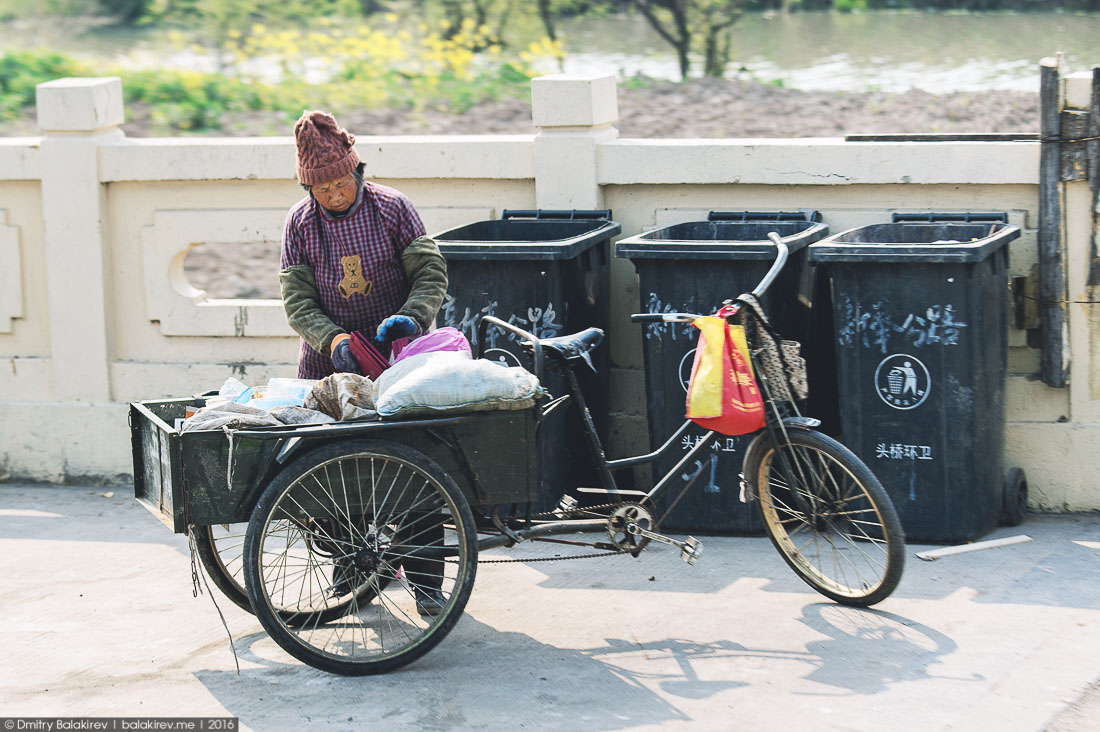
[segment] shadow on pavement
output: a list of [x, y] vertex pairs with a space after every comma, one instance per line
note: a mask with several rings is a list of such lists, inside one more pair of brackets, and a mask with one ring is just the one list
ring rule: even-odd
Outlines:
[[[1100, 609], [1100, 584], [1092, 580], [1100, 573], [1100, 514], [1032, 515], [1021, 526], [996, 528], [981, 540], [1023, 535], [1031, 536], [1031, 542], [945, 557], [933, 562], [921, 561], [915, 553], [931, 547], [923, 545], [907, 546], [905, 573], [892, 598], [941, 599], [963, 589], [973, 591], [973, 602], [1092, 609]], [[652, 544], [636, 561], [629, 556], [561, 563], [544, 570], [547, 576], [538, 585], [543, 588], [592, 589], [709, 593], [721, 591], [743, 577], [765, 578], [764, 592], [817, 594], [788, 568], [766, 537], [701, 537], [706, 550], [696, 565], [690, 567], [679, 561], [675, 548]], [[515, 556], [531, 555], [529, 549], [516, 547]], [[643, 581], [652, 576], [657, 585]]]
[[444, 643], [408, 666], [383, 675], [363, 677], [336, 677], [292, 660], [261, 631], [236, 639], [234, 645], [242, 666], [240, 677], [232, 671], [200, 671], [193, 674], [231, 715], [239, 717], [242, 723], [255, 729], [412, 729], [514, 728], [520, 725], [540, 729], [560, 727], [589, 732], [688, 719], [685, 715], [646, 687], [621, 677], [617, 669], [588, 656], [585, 652], [550, 646], [519, 632], [500, 632], [465, 615]]
[[[664, 655], [674, 659], [681, 674], [641, 674], [628, 672], [616, 665], [616, 671], [638, 684], [643, 678], [656, 682], [666, 694], [691, 699], [704, 698], [720, 691], [750, 685], [747, 681], [727, 680], [701, 680], [692, 664], [717, 659], [755, 659], [787, 661], [809, 669], [805, 679], [836, 688], [839, 695], [877, 694], [898, 683], [945, 678], [929, 673], [927, 669], [957, 649], [957, 643], [938, 631], [899, 615], [875, 610], [846, 607], [828, 603], [806, 605], [800, 622], [829, 638], [806, 644], [805, 651], [756, 648], [730, 641], [701, 643], [680, 639], [667, 639], [641, 644], [626, 640], [609, 638], [606, 647], [583, 650], [585, 655], [615, 663], [616, 656], [643, 653], [648, 658]], [[979, 681], [979, 677], [965, 679]]]
[[[897, 614], [874, 609], [847, 607], [830, 603], [816, 603], [805, 607], [800, 622], [829, 638], [806, 643], [806, 651], [815, 667], [805, 678], [854, 694], [874, 694], [886, 691], [892, 684], [946, 678], [929, 673], [929, 668], [957, 649], [956, 642], [937, 630]], [[953, 681], [982, 681], [980, 675]]]

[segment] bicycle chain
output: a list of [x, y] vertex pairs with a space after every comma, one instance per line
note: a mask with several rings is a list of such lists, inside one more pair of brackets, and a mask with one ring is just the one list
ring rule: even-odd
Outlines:
[[[628, 503], [636, 503], [629, 501], [618, 501], [620, 502], [602, 504], [589, 507], [582, 507], [571, 509], [565, 512], [571, 514], [579, 514], [587, 512], [591, 512], [611, 508], [616, 508]], [[554, 511], [535, 513], [532, 517], [547, 516], [558, 516], [559, 514]], [[649, 499], [643, 499], [640, 503]]]
[[[617, 551], [604, 551], [577, 555], [519, 559], [496, 559], [478, 560], [478, 564], [523, 563], [545, 562], [604, 557], [634, 553], [628, 550], [621, 550]], [[574, 509], [564, 512], [569, 515], [590, 513], [601, 510], [617, 507], [630, 502], [621, 502], [602, 504], [594, 506]], [[537, 513], [531, 517], [554, 516], [559, 516], [558, 512], [550, 511]], [[597, 516], [601, 518], [609, 518], [605, 516]], [[538, 541], [537, 537], [531, 541]]]
[[632, 553], [625, 550], [621, 550], [616, 552], [606, 551], [577, 555], [549, 557], [542, 557], [522, 559], [491, 559], [485, 560], [479, 559], [478, 564], [522, 563], [558, 561], [613, 556]]

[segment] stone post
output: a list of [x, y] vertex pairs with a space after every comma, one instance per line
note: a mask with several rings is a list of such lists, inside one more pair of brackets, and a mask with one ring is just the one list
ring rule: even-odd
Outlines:
[[124, 136], [118, 127], [124, 120], [121, 80], [116, 77], [103, 78], [64, 78], [37, 85], [37, 121], [44, 134], [40, 149], [42, 194], [47, 275], [52, 381], [55, 399], [64, 402], [107, 402], [111, 400], [109, 365], [111, 359], [110, 318], [110, 258], [106, 232], [105, 187], [99, 181], [99, 145]]
[[[540, 130], [535, 138], [535, 193], [537, 206], [542, 209], [607, 209], [599, 184], [598, 151], [600, 145], [616, 140], [619, 131], [612, 125], [618, 120], [616, 80], [611, 75], [574, 75], [556, 74], [535, 78], [532, 82], [532, 109], [534, 125]], [[610, 415], [608, 448], [611, 454], [638, 454], [649, 444], [644, 413], [645, 394], [640, 345], [635, 338], [615, 336], [608, 345], [611, 364]], [[628, 261], [615, 259], [612, 246], [607, 253], [611, 268], [610, 309], [613, 324], [626, 322], [626, 315], [637, 310], [637, 286], [633, 267]], [[648, 471], [641, 471], [638, 477], [648, 481]]]
[[618, 118], [616, 83], [613, 76], [557, 74], [534, 78], [532, 82], [532, 105], [533, 123], [540, 130], [535, 139], [535, 185], [537, 207], [547, 209], [598, 209], [603, 207], [597, 172], [597, 147], [599, 143], [616, 139], [618, 132], [612, 125]]

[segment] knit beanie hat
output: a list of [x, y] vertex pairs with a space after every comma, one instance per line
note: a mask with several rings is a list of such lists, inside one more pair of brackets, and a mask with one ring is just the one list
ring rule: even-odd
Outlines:
[[297, 177], [303, 185], [317, 185], [336, 180], [353, 171], [361, 160], [354, 148], [355, 137], [339, 126], [334, 117], [324, 111], [304, 111], [294, 127], [297, 151]]

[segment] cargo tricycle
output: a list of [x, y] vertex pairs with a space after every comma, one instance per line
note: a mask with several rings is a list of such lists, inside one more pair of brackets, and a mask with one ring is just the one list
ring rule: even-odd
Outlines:
[[[174, 427], [189, 405], [202, 406], [202, 396], [130, 404], [136, 497], [177, 533], [187, 533], [211, 580], [236, 604], [254, 613], [266, 631], [289, 654], [314, 667], [337, 674], [360, 675], [391, 671], [420, 657], [446, 637], [463, 612], [474, 585], [480, 551], [530, 541], [559, 541], [592, 554], [639, 554], [654, 543], [674, 546], [689, 565], [700, 559], [704, 545], [696, 538], [663, 535], [657, 501], [690, 489], [703, 471], [684, 469], [711, 456], [718, 434], [709, 431], [648, 491], [621, 488], [615, 473], [653, 462], [677, 448], [692, 422], [687, 422], [653, 453], [613, 460], [606, 457], [574, 372], [604, 337], [598, 328], [546, 340], [489, 315], [480, 322], [478, 344], [485, 344], [487, 328], [500, 328], [529, 350], [532, 372], [540, 378], [548, 367], [563, 372], [570, 391], [525, 409], [451, 414], [430, 418], [186, 432]], [[820, 422], [802, 415], [776, 370], [761, 362], [768, 354], [766, 331], [753, 329], [749, 345], [766, 412], [765, 427], [757, 433], [743, 456], [742, 499], [754, 502], [771, 541], [799, 578], [838, 603], [867, 607], [891, 595], [903, 572], [904, 538], [894, 507], [872, 472], [845, 446], [815, 429]], [[539, 499], [538, 428], [571, 400], [599, 475], [599, 486], [565, 486], [557, 509], [538, 514], [530, 507]], [[777, 260], [751, 295], [759, 296], [787, 262], [786, 244], [773, 234]], [[653, 313], [630, 316], [635, 322], [693, 322], [697, 314]], [[737, 298], [722, 311], [730, 319], [740, 317], [746, 299]]]

